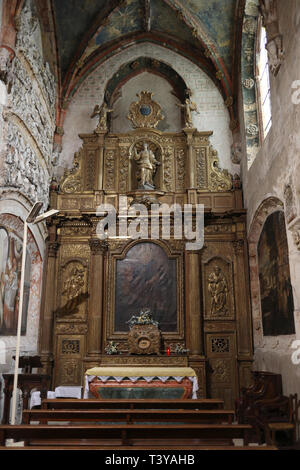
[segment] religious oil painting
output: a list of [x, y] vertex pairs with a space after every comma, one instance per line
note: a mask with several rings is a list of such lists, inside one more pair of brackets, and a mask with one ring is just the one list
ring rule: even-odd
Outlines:
[[[18, 238], [14, 232], [4, 226], [0, 226], [0, 335], [8, 336], [17, 334], [17, 329], [19, 302], [21, 273], [22, 251], [22, 241]], [[26, 334], [27, 313], [29, 300], [30, 282], [30, 257], [28, 253], [26, 258], [23, 307], [21, 334]]]
[[260, 237], [258, 248], [259, 272], [262, 314], [264, 335], [269, 336], [286, 335], [295, 333], [294, 318], [294, 306], [292, 288], [290, 278], [288, 251], [285, 222], [283, 212], [277, 211], [270, 215], [267, 219]]
[[177, 332], [177, 270], [176, 259], [170, 259], [165, 252], [159, 245], [149, 242], [143, 242], [135, 245], [128, 251], [124, 259], [116, 260], [115, 312], [115, 331], [124, 332], [129, 330], [128, 322], [132, 315], [136, 315], [144, 308], [150, 308], [154, 320], [159, 323], [159, 328], [165, 332]]

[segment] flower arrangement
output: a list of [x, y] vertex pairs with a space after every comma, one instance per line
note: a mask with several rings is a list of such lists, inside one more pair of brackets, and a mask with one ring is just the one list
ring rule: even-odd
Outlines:
[[158, 322], [154, 320], [153, 320], [151, 312], [149, 308], [144, 308], [140, 311], [139, 315], [132, 315], [128, 322], [130, 329], [135, 325], [144, 325], [151, 324], [157, 327], [158, 327]]

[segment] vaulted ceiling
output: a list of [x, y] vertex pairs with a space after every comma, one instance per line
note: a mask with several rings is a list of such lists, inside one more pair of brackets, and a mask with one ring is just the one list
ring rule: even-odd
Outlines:
[[235, 95], [235, 79], [237, 72], [244, 0], [93, 0], [51, 0], [55, 19], [60, 82], [60, 101], [62, 105], [67, 103], [73, 92], [89, 72], [93, 68], [107, 57], [131, 44], [148, 40], [171, 49], [185, 56], [202, 67], [215, 82], [226, 99]]

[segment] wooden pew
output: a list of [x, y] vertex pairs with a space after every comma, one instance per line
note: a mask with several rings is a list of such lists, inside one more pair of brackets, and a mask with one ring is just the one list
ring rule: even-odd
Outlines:
[[146, 446], [158, 444], [167, 446], [188, 445], [194, 446], [209, 441], [211, 445], [224, 445], [225, 440], [227, 445], [233, 444], [232, 439], [244, 439], [244, 444], [248, 445], [248, 434], [251, 430], [251, 425], [217, 424], [123, 424], [99, 425], [92, 424], [86, 425], [79, 425], [0, 425], [0, 445], [5, 445], [6, 439], [13, 439], [17, 441], [25, 441], [26, 445], [53, 445], [57, 446], [62, 445], [90, 445], [97, 444], [102, 446], [106, 444], [114, 446], [127, 446], [142, 445]]
[[33, 421], [43, 424], [50, 422], [62, 421], [81, 422], [104, 422], [102, 421], [115, 422], [120, 421], [128, 423], [149, 422], [173, 422], [198, 423], [202, 422], [219, 423], [225, 423], [232, 424], [234, 414], [234, 410], [184, 410], [154, 409], [149, 410], [135, 409], [128, 409], [84, 410], [60, 409], [56, 410], [46, 409], [38, 410], [23, 410], [23, 423], [28, 424]]
[[184, 400], [167, 400], [151, 399], [147, 400], [135, 399], [118, 399], [120, 400], [108, 399], [103, 400], [95, 399], [42, 399], [41, 409], [113, 409], [117, 408], [119, 409], [123, 408], [128, 409], [224, 409], [224, 401], [221, 399], [200, 399], [194, 400], [190, 399]]

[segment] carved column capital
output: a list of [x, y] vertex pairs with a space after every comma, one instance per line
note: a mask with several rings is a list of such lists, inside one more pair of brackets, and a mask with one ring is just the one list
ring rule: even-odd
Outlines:
[[94, 238], [89, 240], [89, 244], [91, 251], [92, 254], [94, 255], [103, 254], [107, 251], [108, 247], [108, 242], [105, 240], [101, 240], [97, 238]]
[[244, 252], [244, 239], [238, 239], [233, 242], [233, 246], [234, 248], [235, 254], [243, 254]]
[[49, 242], [48, 245], [48, 253], [49, 257], [56, 257], [58, 249], [60, 244], [57, 242]]

